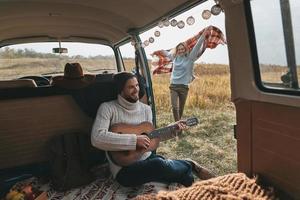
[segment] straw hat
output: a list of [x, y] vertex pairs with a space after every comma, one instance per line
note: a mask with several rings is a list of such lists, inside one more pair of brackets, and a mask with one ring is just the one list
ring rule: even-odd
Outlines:
[[64, 72], [64, 76], [57, 76], [52, 78], [52, 80], [51, 85], [63, 88], [70, 89], [77, 89], [85, 87], [96, 81], [95, 80], [96, 76], [91, 74], [83, 74], [83, 71], [81, 65], [78, 63], [68, 63], [65, 65]]

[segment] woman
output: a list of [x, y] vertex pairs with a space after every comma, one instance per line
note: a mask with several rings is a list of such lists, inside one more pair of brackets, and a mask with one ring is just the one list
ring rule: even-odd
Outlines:
[[198, 59], [197, 54], [199, 53], [201, 46], [203, 49], [205, 37], [208, 33], [207, 28], [202, 34], [197, 37], [198, 41], [191, 51], [189, 53], [188, 47], [183, 43], [178, 44], [175, 49], [175, 54], [171, 58], [173, 61], [173, 68], [170, 80], [170, 87], [171, 102], [174, 119], [176, 121], [180, 120], [182, 116], [189, 89], [189, 85], [194, 78], [193, 74], [193, 70], [194, 62]]

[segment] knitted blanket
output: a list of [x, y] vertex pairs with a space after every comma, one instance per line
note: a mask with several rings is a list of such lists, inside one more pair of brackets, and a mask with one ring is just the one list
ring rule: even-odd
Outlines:
[[257, 184], [257, 178], [252, 179], [248, 178], [245, 174], [241, 173], [235, 173], [226, 175], [204, 181], [199, 181], [194, 183], [191, 187], [183, 188], [173, 191], [161, 191], [156, 194], [151, 194], [141, 195], [136, 198], [136, 200], [196, 200], [200, 199], [211, 200], [241, 200], [239, 199], [248, 200], [271, 200], [276, 199], [272, 188], [264, 189]]

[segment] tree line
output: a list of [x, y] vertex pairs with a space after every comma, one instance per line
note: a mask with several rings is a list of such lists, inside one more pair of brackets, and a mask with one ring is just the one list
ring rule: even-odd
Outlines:
[[0, 49], [0, 58], [4, 59], [8, 59], [27, 58], [57, 58], [76, 59], [110, 59], [114, 56], [101, 56], [103, 55], [91, 56], [87, 57], [80, 55], [71, 56], [55, 54], [53, 53], [44, 53], [36, 52], [35, 50], [26, 48], [24, 49], [15, 49], [7, 47], [3, 47], [5, 48]]
[[6, 48], [0, 50], [0, 57], [3, 58], [9, 59], [22, 58], [58, 58], [61, 56], [50, 53], [39, 53], [31, 49], [26, 48], [24, 49], [15, 49], [7, 47], [4, 47]]

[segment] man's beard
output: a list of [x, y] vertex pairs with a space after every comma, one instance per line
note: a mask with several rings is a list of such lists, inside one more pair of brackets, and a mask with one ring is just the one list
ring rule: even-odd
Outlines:
[[126, 100], [131, 103], [136, 103], [138, 100], [138, 96], [137, 98], [133, 98], [130, 96], [125, 97]]

